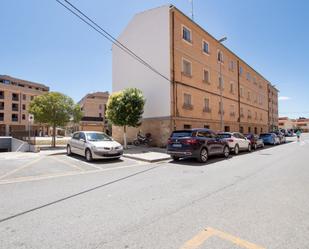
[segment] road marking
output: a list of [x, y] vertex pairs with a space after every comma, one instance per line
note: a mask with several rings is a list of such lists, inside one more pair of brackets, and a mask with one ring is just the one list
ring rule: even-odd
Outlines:
[[227, 241], [231, 242], [238, 246], [249, 249], [265, 249], [265, 248], [249, 242], [224, 232], [223, 232], [209, 227], [202, 231], [190, 240], [185, 243], [181, 248], [182, 249], [195, 249], [202, 245], [207, 239], [213, 236], [215, 236]]
[[27, 163], [23, 166], [19, 168], [13, 170], [1, 176], [0, 175], [0, 180], [17, 172], [28, 167], [41, 160], [43, 158], [39, 157], [41, 158], [38, 158], [28, 163]]
[[77, 169], [81, 171], [85, 171], [85, 169], [82, 169], [84, 168], [78, 166], [74, 164], [58, 158], [56, 157], [49, 157], [52, 158], [54, 160], [69, 166], [73, 168]]
[[68, 155], [67, 159], [68, 158], [75, 161], [82, 163], [88, 166], [90, 166], [98, 170], [101, 170], [103, 168], [90, 164], [92, 163], [85, 162], [79, 159], [73, 158], [75, 157], [69, 157]]
[[0, 185], [10, 184], [14, 183], [29, 182], [42, 180], [55, 178], [69, 176], [82, 175], [87, 174], [98, 173], [107, 171], [111, 171], [120, 169], [137, 167], [140, 166], [145, 166], [149, 164], [149, 163], [144, 164], [138, 163], [140, 164], [136, 164], [128, 166], [123, 166], [112, 168], [103, 169], [97, 170], [92, 170], [75, 172], [71, 172], [60, 174], [53, 174], [37, 176], [34, 176], [20, 177], [12, 179], [4, 180], [0, 181]]

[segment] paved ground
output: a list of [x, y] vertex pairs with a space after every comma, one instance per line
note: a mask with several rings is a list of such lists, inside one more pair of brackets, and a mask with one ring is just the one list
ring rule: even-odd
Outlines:
[[127, 159], [120, 161], [101, 161], [89, 164], [77, 157], [68, 157], [61, 155], [22, 154], [16, 159], [0, 157], [0, 248], [117, 248], [137, 248], [228, 249], [246, 248], [251, 249], [271, 248], [278, 249], [309, 249], [309, 135], [304, 135], [303, 141], [268, 148], [249, 154], [244, 154], [228, 159], [214, 158], [204, 165], [188, 160], [177, 162], [145, 163]]

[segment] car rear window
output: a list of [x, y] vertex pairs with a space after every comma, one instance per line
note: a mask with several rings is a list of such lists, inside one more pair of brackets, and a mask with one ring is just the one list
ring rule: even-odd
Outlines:
[[265, 133], [267, 134], [260, 134], [260, 137], [264, 137], [271, 136], [271, 134], [269, 133]]
[[217, 135], [221, 138], [231, 138], [231, 134], [223, 133]]
[[193, 136], [193, 132], [191, 131], [174, 131], [171, 136], [172, 137], [189, 137]]

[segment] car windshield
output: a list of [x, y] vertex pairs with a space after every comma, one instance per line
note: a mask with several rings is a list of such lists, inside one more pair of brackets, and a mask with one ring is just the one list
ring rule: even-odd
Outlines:
[[175, 131], [172, 133], [172, 137], [191, 137], [193, 132], [191, 131]]
[[90, 141], [112, 141], [112, 139], [110, 137], [103, 133], [86, 133], [87, 140]]
[[244, 136], [248, 138], [253, 138], [253, 135], [251, 134], [245, 134]]
[[221, 138], [231, 138], [231, 134], [225, 133], [221, 133], [217, 135]]

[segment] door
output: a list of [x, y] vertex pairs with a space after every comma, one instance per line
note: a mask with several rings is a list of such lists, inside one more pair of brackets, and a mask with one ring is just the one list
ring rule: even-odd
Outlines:
[[246, 150], [247, 149], [249, 144], [249, 140], [246, 139], [246, 137], [239, 133], [238, 132], [238, 136], [241, 142], [240, 141], [242, 149], [242, 150]]
[[74, 133], [71, 140], [70, 139], [71, 152], [74, 153], [78, 153], [77, 144], [77, 143], [79, 140], [79, 132], [75, 133]]
[[209, 155], [210, 154], [215, 154], [216, 152], [216, 141], [215, 134], [209, 131], [204, 131], [203, 134], [205, 140], [205, 144], [207, 147]]
[[85, 152], [84, 154], [85, 150], [86, 140], [85, 134], [82, 132], [78, 133], [80, 134], [79, 136], [79, 140], [76, 141], [76, 147], [77, 151], [76, 153], [80, 155], [84, 156]]

